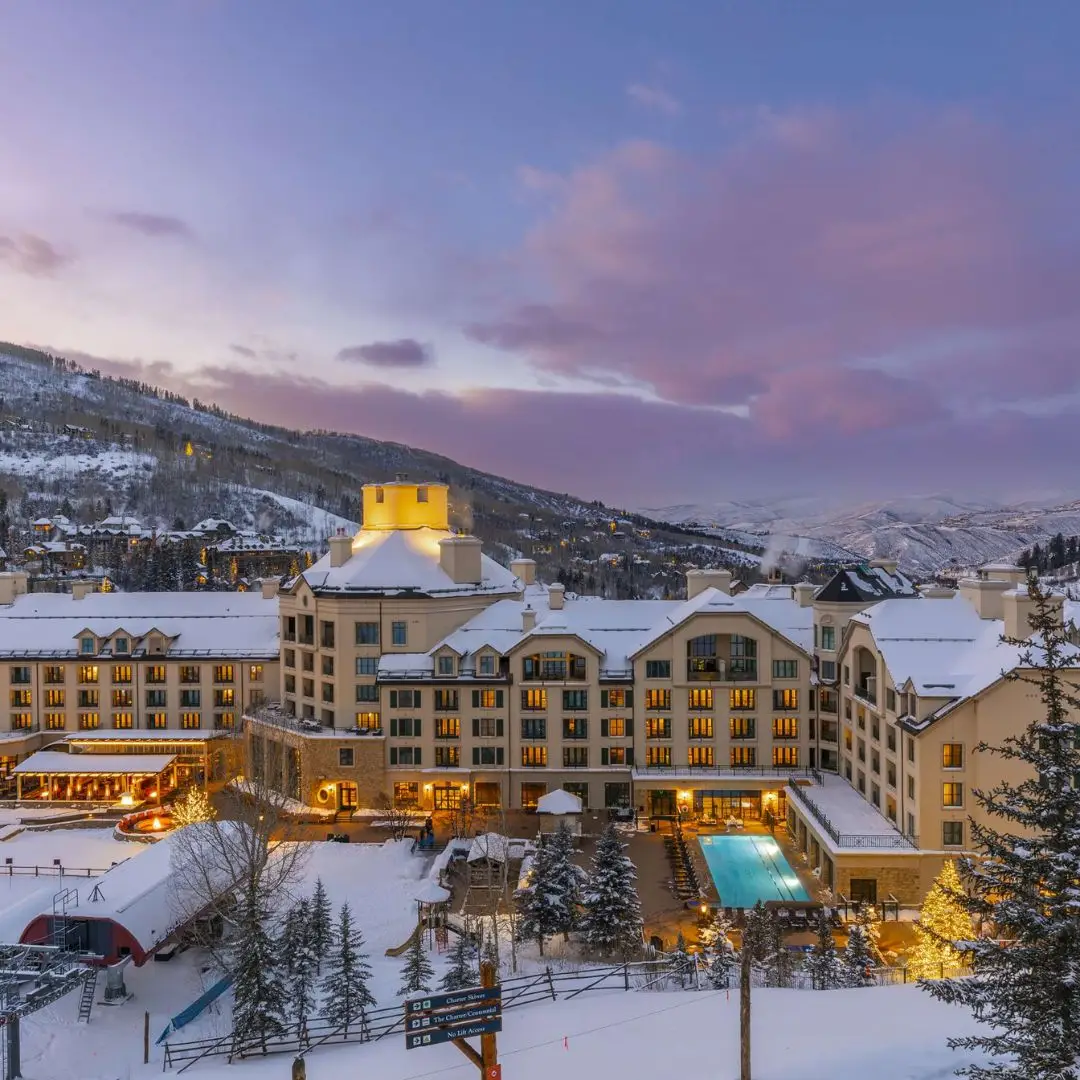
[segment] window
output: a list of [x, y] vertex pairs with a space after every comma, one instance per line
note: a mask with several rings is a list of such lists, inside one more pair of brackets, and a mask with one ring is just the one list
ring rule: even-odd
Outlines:
[[503, 709], [504, 703], [504, 694], [503, 690], [496, 690], [489, 689], [485, 690], [474, 690], [472, 693], [472, 703], [474, 708], [488, 709], [495, 708]]
[[942, 786], [942, 805], [945, 807], [963, 807], [963, 784], [955, 782], [945, 782]]
[[368, 731], [381, 728], [380, 714], [377, 712], [356, 712], [356, 729]]
[[756, 738], [756, 722], [754, 717], [733, 717], [729, 719], [729, 735], [732, 740], [752, 740]]
[[199, 683], [201, 676], [200, 667], [196, 665], [184, 665], [180, 667], [180, 683]]
[[215, 689], [214, 694], [214, 704], [215, 708], [232, 708], [235, 704], [235, 691], [232, 687]]
[[420, 690], [408, 689], [391, 690], [389, 695], [390, 699], [390, 708], [421, 708], [421, 700], [422, 694]]
[[504, 732], [504, 718], [486, 717], [474, 717], [472, 723], [472, 733], [475, 738], [489, 738], [502, 737]]
[[622, 747], [610, 747], [601, 749], [601, 764], [611, 766], [624, 766], [627, 764], [626, 753], [626, 748]]
[[886, 707], [888, 711], [896, 712], [896, 694], [894, 689], [887, 687], [886, 690]]
[[713, 737], [713, 719], [710, 715], [703, 717], [691, 717], [688, 721], [688, 739], [708, 739]]
[[163, 712], [148, 713], [147, 722], [147, 729], [163, 729], [167, 727], [167, 714]]
[[850, 666], [845, 664], [843, 667], [843, 682], [845, 686], [850, 685]]
[[915, 780], [913, 776], [907, 776], [907, 795], [909, 799], [915, 799]]
[[298, 636], [299, 644], [314, 645], [314, 615], [302, 615], [300, 618], [300, 628]]
[[33, 716], [31, 712], [11, 713], [11, 730], [28, 730], [32, 728]]
[[632, 703], [631, 698], [633, 693], [624, 688], [614, 688], [601, 691], [601, 708], [616, 708], [621, 709], [629, 707]]
[[909, 740], [907, 744], [907, 757], [910, 762], [915, 762], [915, 749], [914, 740]]
[[942, 765], [943, 769], [963, 769], [963, 748], [962, 744], [956, 743], [945, 743], [942, 747]]
[[12, 689], [10, 692], [11, 706], [16, 708], [32, 706], [32, 691], [24, 689]]
[[235, 713], [231, 712], [219, 712], [215, 713], [214, 722], [215, 729], [220, 730], [224, 730], [233, 729], [235, 725]]
[[439, 675], [446, 676], [453, 676], [455, 673], [455, 657], [452, 655], [439, 655], [437, 662], [437, 670]]
[[131, 729], [133, 726], [133, 715], [129, 712], [119, 712], [113, 714], [113, 729]]
[[97, 730], [100, 726], [100, 717], [98, 713], [94, 712], [79, 713], [79, 727], [83, 730]]
[[773, 691], [773, 706], [774, 710], [797, 710], [799, 707], [799, 690], [792, 688], [786, 689], [778, 689]]
[[574, 711], [587, 710], [588, 706], [588, 690], [563, 690], [563, 709], [566, 711]]
[[791, 659], [773, 660], [773, 679], [794, 679], [798, 677], [798, 661]]
[[692, 767], [696, 766], [701, 767], [713, 767], [714, 763], [714, 749], [710, 746], [693, 746], [688, 749], [688, 764]]
[[897, 742], [896, 729], [890, 725], [886, 731], [886, 736], [887, 748], [890, 752], [895, 753], [897, 748]]
[[320, 647], [324, 649], [331, 649], [335, 648], [335, 623], [331, 621], [320, 621]]
[[45, 719], [47, 730], [63, 730], [66, 726], [66, 716], [62, 713], [47, 713]]
[[357, 684], [355, 698], [356, 702], [361, 703], [378, 703], [380, 700], [380, 687], [376, 684]]
[[524, 717], [521, 721], [521, 735], [522, 739], [546, 739], [546, 718], [542, 717]]
[[45, 692], [45, 701], [46, 707], [53, 708], [65, 708], [66, 692], [62, 689], [50, 689]]
[[96, 684], [98, 681], [99, 670], [97, 665], [81, 665], [78, 670], [78, 682], [84, 684]]
[[870, 755], [871, 771], [876, 774], [880, 774], [880, 757], [877, 750], [872, 750]]
[[772, 734], [774, 739], [797, 739], [799, 734], [798, 729], [798, 718], [792, 717], [778, 717], [773, 719], [772, 724]]
[[502, 766], [504, 763], [504, 749], [501, 747], [494, 747], [487, 746], [483, 747], [474, 747], [472, 753], [472, 762], [474, 766]]
[[889, 787], [895, 788], [897, 775], [896, 770], [896, 766], [890, 761], [886, 761], [886, 781]]
[[546, 710], [547, 706], [547, 689], [523, 689], [521, 692], [521, 706], [523, 710], [531, 711], [540, 710]]
[[422, 748], [418, 747], [391, 747], [389, 753], [389, 762], [392, 765], [405, 766], [420, 766], [422, 763]]
[[201, 728], [201, 714], [197, 712], [185, 712], [181, 714], [181, 728], [186, 729], [197, 729]]
[[729, 690], [729, 706], [731, 710], [753, 710], [756, 706], [756, 690], [747, 688], [739, 688]]
[[392, 634], [392, 646], [406, 646], [408, 637], [407, 628], [407, 622], [403, 621], [394, 621], [391, 626]]
[[601, 719], [602, 736], [606, 738], [621, 738], [625, 737], [627, 732], [626, 725], [626, 719], [622, 717], [611, 717]]
[[29, 685], [31, 682], [31, 671], [29, 667], [23, 666], [13, 666], [10, 670], [10, 680], [13, 685]]
[[80, 641], [80, 652], [84, 655], [94, 655], [96, 652], [96, 645], [94, 636], [83, 636]]
[[165, 683], [167, 679], [166, 668], [160, 664], [146, 668], [146, 683], [153, 684]]
[[295, 676], [291, 674], [284, 674], [284, 688], [285, 692], [290, 694], [295, 693]]
[[355, 661], [355, 674], [358, 676], [376, 676], [378, 672], [379, 657], [358, 657]]
[[455, 689], [436, 689], [434, 692], [434, 709], [437, 711], [457, 711], [459, 707], [459, 692]]
[[671, 675], [671, 664], [670, 660], [647, 660], [645, 667], [645, 674], [647, 679], [670, 679]]
[[213, 681], [216, 683], [232, 683], [234, 680], [234, 667], [230, 664], [216, 665], [214, 669]]
[[877, 879], [862, 879], [850, 878], [850, 899], [857, 904], [877, 904]]
[[567, 679], [582, 680], [587, 677], [587, 663], [585, 658], [572, 653], [556, 650], [525, 657], [523, 661], [523, 679], [527, 681], [544, 680], [563, 680]]
[[670, 747], [648, 747], [646, 750], [646, 767], [670, 767], [672, 760]]
[[130, 708], [133, 704], [133, 691], [129, 689], [114, 689], [112, 692], [112, 704], [113, 708]]
[[490, 653], [482, 653], [478, 659], [478, 672], [480, 675], [493, 676], [496, 672], [496, 658], [494, 654]]
[[646, 738], [651, 740], [671, 738], [671, 718], [647, 717], [645, 722], [646, 724]]
[[262, 682], [264, 675], [264, 666], [261, 664], [252, 664], [249, 668], [249, 680], [253, 682]]
[[832, 626], [822, 626], [820, 629], [820, 646], [823, 651], [835, 651], [836, 645], [836, 628]]
[[332, 703], [334, 700], [334, 684], [326, 682], [321, 683], [321, 700], [325, 703]]
[[964, 842], [964, 829], [962, 821], [946, 821], [942, 823], [942, 841], [943, 847], [962, 847]]
[[448, 739], [460, 737], [460, 719], [455, 717], [437, 717], [434, 722], [435, 728], [435, 739]]
[[669, 710], [671, 707], [671, 689], [647, 689], [645, 692], [645, 706], [647, 710]]
[[48, 665], [43, 670], [43, 682], [46, 684], [52, 684], [63, 683], [65, 680], [65, 670], [64, 666], [56, 665]]
[[321, 660], [321, 672], [323, 676], [333, 677], [334, 673], [334, 657], [330, 655], [322, 655]]
[[829, 660], [821, 660], [819, 666], [819, 671], [821, 679], [826, 682], [834, 682], [836, 679], [836, 662]]
[[526, 746], [522, 748], [522, 767], [532, 768], [535, 767], [546, 767], [547, 763], [547, 748], [543, 746]]
[[880, 741], [880, 729], [878, 719], [875, 717], [871, 717], [871, 738], [876, 741]]
[[588, 768], [588, 747], [564, 747], [562, 752], [563, 756], [563, 767], [570, 768]]
[[376, 622], [355, 622], [355, 644], [358, 646], [374, 646], [379, 644], [379, 624]]
[[99, 691], [95, 689], [93, 690], [78, 690], [78, 704], [80, 708], [95, 708], [99, 706], [100, 702], [100, 698]]
[[730, 767], [735, 768], [751, 768], [756, 766], [756, 747], [732, 747], [729, 751], [729, 759]]
[[354, 767], [354, 752], [353, 748], [343, 748], [338, 748], [338, 763], [339, 767]]
[[575, 740], [586, 739], [588, 736], [588, 722], [586, 718], [570, 717], [562, 720], [562, 733], [564, 739]]
[[390, 723], [390, 735], [393, 737], [412, 737], [421, 738], [422, 722], [421, 718], [391, 718]]
[[385, 494], [383, 486], [377, 486], [375, 492], [375, 499], [376, 503], [383, 503], [385, 498]]
[[201, 707], [201, 690], [184, 689], [180, 693], [180, 704], [182, 708], [197, 708]]
[[458, 767], [460, 763], [460, 746], [437, 746], [435, 749], [435, 765], [438, 767]]
[[796, 746], [778, 746], [772, 748], [772, 761], [773, 767], [797, 767], [799, 764], [799, 748]]
[[428, 503], [428, 488], [425, 486], [418, 486], [416, 494], [418, 504], [419, 503]]

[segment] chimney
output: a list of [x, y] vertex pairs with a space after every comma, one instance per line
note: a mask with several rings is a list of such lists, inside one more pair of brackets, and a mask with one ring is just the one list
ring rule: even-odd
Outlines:
[[1028, 573], [1025, 568], [1003, 563], [988, 563], [978, 569], [978, 577], [983, 580], [990, 580], [1010, 583], [1014, 587], [1020, 588], [1026, 585]]
[[263, 578], [260, 582], [262, 598], [268, 600], [276, 598], [278, 595], [280, 583], [277, 578]]
[[797, 583], [793, 588], [794, 594], [800, 608], [806, 608], [812, 606], [817, 589], [812, 583], [806, 582]]
[[439, 541], [439, 556], [440, 566], [455, 584], [463, 584], [479, 585], [482, 579], [482, 543], [478, 537], [465, 535], [455, 535]]
[[352, 555], [352, 539], [343, 529], [339, 529], [335, 535], [329, 539], [330, 557], [330, 564], [332, 568], [343, 566]]
[[1005, 617], [1004, 594], [1014, 587], [1008, 581], [985, 579], [964, 578], [959, 583], [959, 594], [972, 605], [981, 619], [990, 620], [998, 620]]
[[[1028, 589], [1024, 587], [1019, 589], [1010, 589], [1002, 594], [1004, 613], [1004, 633], [1006, 637], [1017, 639], [1029, 639], [1032, 633], [1029, 617], [1035, 612], [1035, 604], [1030, 595]], [[1048, 602], [1056, 611], [1056, 622], [1059, 627], [1064, 627], [1064, 596], [1054, 594], [1048, 597]]]
[[520, 558], [512, 561], [509, 566], [512, 573], [526, 586], [535, 584], [536, 578], [536, 564], [534, 560], [527, 558]]
[[549, 586], [548, 595], [548, 605], [551, 610], [560, 610], [564, 608], [565, 596], [565, 587], [559, 583], [555, 583]]
[[773, 566], [768, 570], [767, 580], [768, 584], [783, 584], [784, 580], [784, 574], [782, 569], [778, 566]]
[[950, 599], [956, 596], [956, 590], [948, 586], [935, 584], [928, 584], [917, 587], [921, 596], [926, 599]]
[[74, 581], [72, 587], [72, 596], [74, 600], [80, 601], [91, 593], [97, 590], [92, 582], [84, 580]]
[[686, 572], [687, 592], [687, 598], [692, 599], [700, 594], [708, 588], [714, 588], [729, 596], [731, 592], [732, 575], [730, 571], [718, 569], [693, 569]]
[[870, 567], [884, 570], [887, 574], [892, 575], [896, 574], [898, 567], [898, 561], [894, 558], [882, 558], [871, 560], [869, 564]]
[[537, 619], [537, 614], [535, 610], [528, 605], [523, 609], [522, 616], [522, 628], [524, 633], [529, 633], [535, 628]]

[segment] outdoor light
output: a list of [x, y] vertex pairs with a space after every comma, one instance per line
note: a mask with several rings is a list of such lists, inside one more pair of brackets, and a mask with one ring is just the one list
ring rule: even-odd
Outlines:
[[129, 793], [124, 793], [120, 799], [120, 805], [124, 807], [130, 807], [134, 805], [134, 801], [133, 796]]
[[159, 831], [163, 828], [162, 823], [158, 817], [154, 817], [152, 821], [151, 826], [154, 831]]

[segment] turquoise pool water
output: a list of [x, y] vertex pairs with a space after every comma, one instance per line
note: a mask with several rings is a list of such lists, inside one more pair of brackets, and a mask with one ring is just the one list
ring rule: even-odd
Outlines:
[[810, 898], [775, 840], [769, 835], [724, 834], [698, 837], [698, 841], [719, 894], [721, 907], [751, 908], [759, 901], [785, 900], [804, 901]]

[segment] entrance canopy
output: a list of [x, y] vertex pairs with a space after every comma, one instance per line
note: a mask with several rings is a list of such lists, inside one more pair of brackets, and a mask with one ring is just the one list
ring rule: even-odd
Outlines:
[[32, 754], [14, 768], [13, 774], [51, 775], [157, 775], [169, 767], [175, 760], [175, 755], [165, 754], [74, 754], [45, 750]]

